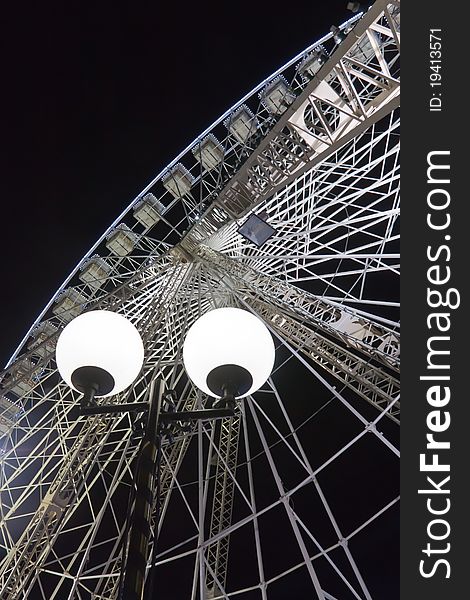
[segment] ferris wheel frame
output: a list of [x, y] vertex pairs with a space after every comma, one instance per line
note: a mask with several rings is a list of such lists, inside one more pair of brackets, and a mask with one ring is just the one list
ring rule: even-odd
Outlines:
[[[133, 388], [113, 398], [116, 405], [128, 401], [145, 402], [172, 389], [177, 395], [179, 409], [202, 408], [207, 401], [186, 379], [180, 358], [185, 331], [199, 314], [218, 306], [239, 306], [264, 319], [283, 358], [261, 393], [245, 400], [235, 418], [221, 424], [182, 426], [167, 435], [161, 454], [163, 500], [153, 529], [167, 545], [154, 558], [160, 571], [190, 557], [193, 562], [191, 598], [275, 597], [277, 587], [301, 573], [321, 600], [334, 600], [337, 586], [352, 598], [372, 600], [372, 594], [350, 548], [364, 532], [397, 506], [398, 495], [391, 497], [348, 532], [338, 523], [324, 489], [323, 473], [367, 439], [386, 465], [398, 456], [396, 433], [399, 411], [399, 328], [396, 278], [399, 274], [398, 233], [399, 2], [376, 2], [366, 14], [342, 25], [346, 38], [336, 45], [330, 33], [256, 87], [191, 144], [146, 187], [87, 254], [44, 309], [2, 373], [2, 541], [5, 557], [0, 568], [0, 584], [7, 598], [25, 598], [32, 592], [47, 597], [115, 598], [125, 563], [122, 547], [127, 525], [117, 510], [133, 485], [133, 470], [139, 451], [139, 422], [126, 415], [76, 418], [78, 396], [58, 380], [53, 355], [58, 330], [76, 314], [97, 307], [118, 311], [139, 327], [146, 346], [146, 365]], [[259, 529], [266, 516], [280, 509], [294, 539], [300, 559], [266, 578], [266, 549]], [[278, 374], [293, 361], [327, 392], [308, 417], [294, 420]], [[332, 445], [321, 463], [313, 465], [301, 433], [315, 417], [318, 421], [334, 406], [348, 422], [346, 437], [330, 428]], [[250, 529], [257, 574], [250, 585], [233, 584], [229, 548], [241, 531]], [[292, 505], [308, 489], [314, 492], [336, 541], [326, 545], [316, 536], [310, 520]], [[176, 495], [196, 533], [171, 545], [165, 527]], [[237, 232], [250, 214], [260, 214], [275, 232], [259, 249]], [[275, 484], [270, 503], [258, 507], [255, 472], [259, 455]], [[305, 474], [286, 485], [282, 472], [283, 459]], [[273, 397], [281, 417], [273, 418], [263, 397]], [[272, 89], [284, 91], [273, 106]], [[224, 126], [227, 132], [223, 143], [215, 136]], [[289, 459], [274, 458], [279, 446]], [[71, 552], [67, 544], [73, 538], [78, 547]], [[93, 255], [106, 246], [107, 257]], [[159, 393], [155, 389], [157, 380], [165, 382]], [[340, 549], [347, 567], [336, 557]], [[387, 292], [378, 295], [385, 280]]]

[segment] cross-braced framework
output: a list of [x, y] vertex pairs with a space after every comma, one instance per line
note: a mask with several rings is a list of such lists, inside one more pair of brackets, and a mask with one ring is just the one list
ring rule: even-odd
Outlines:
[[[169, 597], [194, 599], [231, 598], [274, 600], [301, 594], [324, 600], [392, 598], [397, 591], [397, 525], [399, 388], [398, 253], [399, 181], [399, 2], [377, 2], [365, 13], [342, 25], [343, 41], [327, 36], [298, 56], [236, 104], [150, 183], [83, 259], [31, 328], [1, 377], [0, 586], [4, 600], [117, 599], [126, 561], [126, 542], [144, 416], [125, 414], [78, 416], [78, 397], [58, 376], [54, 358], [55, 341], [63, 325], [83, 310], [103, 308], [124, 314], [137, 326], [144, 340], [146, 359], [134, 387], [111, 399], [115, 403], [149, 400], [172, 390], [178, 409], [202, 408], [212, 402], [190, 384], [182, 363], [182, 347], [188, 327], [204, 312], [221, 306], [237, 306], [257, 314], [269, 327], [276, 344], [276, 365], [270, 378], [258, 392], [239, 403], [235, 417], [216, 422], [180, 423], [167, 429], [161, 440], [159, 506], [155, 504], [147, 573], [154, 567], [156, 589]], [[271, 226], [273, 235], [259, 247], [240, 235], [239, 228], [254, 213]]]

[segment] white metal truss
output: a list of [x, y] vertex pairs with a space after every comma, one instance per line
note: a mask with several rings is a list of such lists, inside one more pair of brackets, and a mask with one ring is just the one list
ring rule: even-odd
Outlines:
[[[216, 471], [214, 485], [213, 501], [211, 514], [210, 537], [214, 537], [225, 531], [231, 524], [234, 488], [234, 476], [236, 471], [241, 420], [238, 416], [221, 422], [218, 440], [218, 453], [213, 456], [216, 462]], [[219, 538], [207, 548], [206, 590], [209, 598], [217, 595], [225, 588], [228, 561], [229, 545], [229, 536]]]
[[[125, 562], [126, 517], [139, 449], [140, 415], [78, 417], [78, 396], [59, 378], [54, 359], [55, 340], [66, 322], [81, 311], [101, 307], [125, 314], [143, 334], [146, 356], [143, 370], [133, 387], [110, 400], [116, 403], [147, 400], [157, 380], [174, 393], [179, 409], [201, 408], [208, 402], [189, 382], [182, 363], [182, 345], [188, 328], [198, 316], [215, 307], [238, 306], [256, 313], [269, 326], [277, 346], [275, 370], [261, 390], [238, 405], [237, 416], [221, 423], [180, 424], [169, 429], [162, 439], [160, 507], [156, 507], [152, 534], [159, 532], [155, 563], [158, 583], [175, 572], [174, 597], [277, 600], [298, 587], [323, 600], [371, 600], [382, 596], [365, 557], [378, 532], [394, 537], [396, 529], [399, 390], [398, 248], [399, 190], [399, 2], [377, 1], [368, 12], [342, 26], [347, 37], [337, 45], [330, 34], [294, 59], [235, 105], [156, 177], [87, 254], [41, 314], [0, 376], [0, 591], [5, 600], [116, 599]], [[239, 234], [238, 229], [253, 212], [270, 224], [275, 234], [259, 248]]]

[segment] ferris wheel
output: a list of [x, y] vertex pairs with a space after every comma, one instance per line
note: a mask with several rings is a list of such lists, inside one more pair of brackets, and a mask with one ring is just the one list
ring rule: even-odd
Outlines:
[[55, 360], [55, 344], [62, 329], [75, 317], [90, 310], [105, 309], [126, 316], [140, 332], [145, 348], [144, 366], [132, 387], [106, 400], [110, 404], [148, 403], [155, 395], [163, 405], [181, 412], [211, 407], [213, 401], [194, 386], [185, 371], [181, 352], [188, 329], [201, 315], [216, 308], [239, 307], [258, 316], [270, 331], [276, 347], [275, 369], [261, 389], [237, 403], [234, 416], [216, 421], [176, 421], [160, 435], [158, 493], [153, 496], [145, 574], [154, 580], [154, 598], [273, 600], [299, 595], [326, 600], [374, 600], [396, 592], [398, 583], [397, 546], [399, 390], [399, 97], [400, 2], [378, 0], [366, 13], [358, 15], [296, 56], [237, 103], [183, 151], [139, 195], [90, 250], [47, 305], [0, 376], [0, 587], [2, 600], [118, 599], [129, 558], [128, 542], [137, 467], [145, 422], [145, 412], [79, 415], [80, 395], [61, 380]]

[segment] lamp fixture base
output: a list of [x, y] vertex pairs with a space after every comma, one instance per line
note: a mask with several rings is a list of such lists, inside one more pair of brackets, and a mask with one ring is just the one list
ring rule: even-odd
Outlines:
[[253, 384], [253, 379], [249, 371], [240, 365], [230, 364], [225, 364], [214, 368], [207, 376], [206, 382], [209, 389], [216, 395], [225, 399], [225, 404], [234, 403], [235, 398], [245, 395]]
[[115, 385], [115, 380], [109, 372], [99, 367], [93, 366], [83, 366], [78, 368], [72, 373], [71, 378], [72, 385], [81, 392], [89, 395], [91, 390], [93, 391], [92, 396], [103, 396], [110, 393], [113, 389]]

